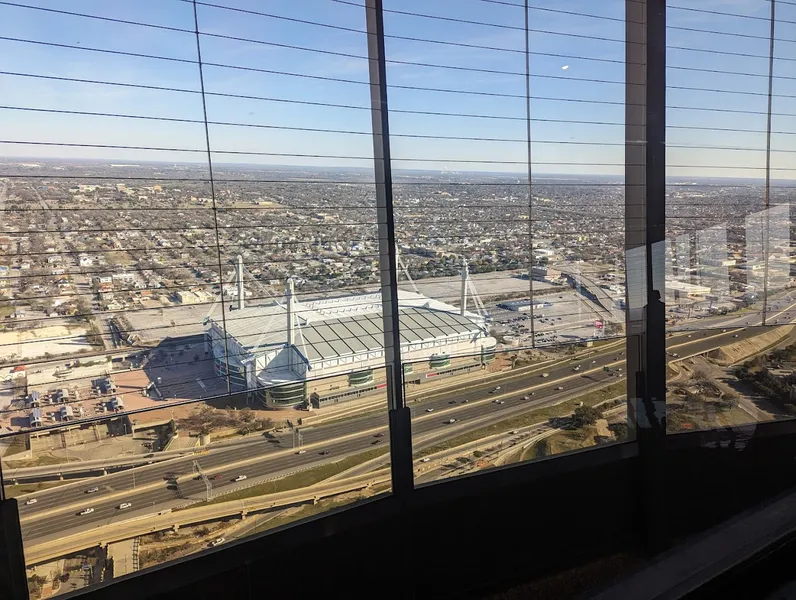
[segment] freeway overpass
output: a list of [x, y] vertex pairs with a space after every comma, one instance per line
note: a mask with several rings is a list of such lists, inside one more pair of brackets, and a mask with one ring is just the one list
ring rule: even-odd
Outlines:
[[363, 475], [299, 490], [291, 490], [254, 498], [193, 507], [182, 510], [154, 514], [144, 513], [115, 523], [111, 526], [100, 525], [66, 537], [56, 534], [47, 540], [43, 539], [25, 546], [25, 558], [28, 565], [44, 562], [77, 550], [95, 546], [103, 546], [116, 541], [165, 530], [236, 516], [244, 518], [251, 513], [285, 507], [307, 502], [316, 502], [321, 499], [367, 488], [390, 479], [389, 473]]
[[616, 309], [616, 304], [613, 298], [596, 282], [588, 276], [576, 269], [569, 267], [559, 267], [559, 269], [568, 279], [573, 286], [586, 291], [587, 295], [597, 303], [602, 308], [613, 316]]
[[[496, 383], [495, 379], [485, 379], [481, 384], [412, 404], [413, 419], [412, 426], [415, 439], [445, 439], [499, 420], [556, 403], [618, 380], [601, 370], [603, 366], [623, 364], [624, 359], [617, 349], [602, 350], [597, 347], [591, 357], [574, 362], [564, 361], [548, 368], [549, 377], [543, 379], [538, 372], [509, 373], [499, 380], [502, 389], [496, 394], [490, 394]], [[69, 484], [34, 494], [37, 504], [20, 506], [24, 540], [29, 544], [52, 533], [91, 527], [99, 523], [112, 524], [124, 518], [116, 508], [120, 502], [130, 502], [135, 506], [158, 506], [186, 498], [201, 498], [205, 491], [205, 483], [192, 477], [194, 457], [184, 457], [108, 475], [92, 480], [101, 490], [91, 495], [86, 493], [87, 484]], [[219, 475], [213, 484], [217, 494], [235, 488], [234, 479], [241, 474], [253, 479], [302, 469], [333, 461], [339, 457], [372, 449], [382, 439], [374, 436], [386, 431], [387, 413], [377, 412], [346, 420], [305, 428], [303, 434], [305, 454], [297, 454], [291, 447], [292, 435], [286, 434], [269, 440], [262, 438], [230, 447], [214, 449], [197, 459], [206, 475]], [[710, 335], [706, 332], [695, 339], [670, 338], [668, 346], [684, 354], [735, 341], [735, 331]], [[756, 335], [756, 330], [738, 330], [741, 339]], [[87, 506], [95, 509], [92, 514], [83, 516], [75, 514]], [[582, 371], [573, 372], [574, 364], [583, 364]], [[536, 392], [530, 400], [523, 400], [523, 394]], [[458, 421], [454, 424], [446, 422], [452, 417]], [[500, 399], [504, 404], [494, 404], [493, 399]]]

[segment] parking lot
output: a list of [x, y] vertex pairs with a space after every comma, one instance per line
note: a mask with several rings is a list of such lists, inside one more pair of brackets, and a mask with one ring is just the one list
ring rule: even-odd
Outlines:
[[536, 345], [546, 345], [592, 339], [601, 333], [595, 328], [595, 321], [601, 320], [600, 314], [590, 302], [573, 290], [563, 290], [558, 294], [540, 296], [537, 302], [545, 305], [534, 309], [533, 330], [530, 311], [524, 312], [513, 311], [495, 306], [488, 308], [493, 317], [493, 327], [496, 332], [505, 336], [521, 346], [529, 346], [535, 335]]

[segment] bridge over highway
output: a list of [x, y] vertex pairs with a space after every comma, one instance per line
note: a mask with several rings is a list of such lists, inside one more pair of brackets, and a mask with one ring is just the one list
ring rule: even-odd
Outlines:
[[291, 490], [248, 499], [208, 504], [181, 509], [140, 514], [132, 518], [109, 525], [101, 525], [66, 536], [56, 534], [55, 539], [40, 539], [25, 544], [25, 559], [27, 565], [33, 565], [90, 547], [103, 546], [116, 541], [169, 529], [236, 516], [245, 518], [249, 513], [274, 509], [307, 502], [316, 502], [320, 499], [369, 488], [373, 485], [389, 481], [391, 476], [389, 472], [376, 475], [370, 473], [340, 481], [317, 485], [300, 490]]
[[583, 274], [580, 270], [569, 267], [557, 267], [567, 278], [574, 287], [583, 289], [601, 308], [607, 311], [612, 317], [616, 318], [615, 311], [616, 309], [615, 302], [611, 295], [596, 282], [588, 276]]

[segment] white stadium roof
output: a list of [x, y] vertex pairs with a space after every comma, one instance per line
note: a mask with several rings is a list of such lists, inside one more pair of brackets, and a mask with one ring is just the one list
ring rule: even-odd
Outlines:
[[[294, 302], [295, 345], [309, 362], [383, 349], [382, 298], [380, 292], [340, 297]], [[463, 317], [457, 307], [411, 292], [399, 290], [401, 342], [412, 343], [466, 334], [478, 335], [485, 333], [483, 329], [484, 318], [468, 311]], [[264, 306], [252, 306], [231, 310], [225, 307], [226, 330], [229, 336], [253, 353], [262, 348], [285, 344], [287, 340], [287, 303], [275, 304]], [[218, 308], [210, 318], [221, 328], [223, 322]]]

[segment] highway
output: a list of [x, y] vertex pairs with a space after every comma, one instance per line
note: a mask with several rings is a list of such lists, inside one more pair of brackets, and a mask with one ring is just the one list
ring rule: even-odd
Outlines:
[[[414, 438], [433, 443], [517, 414], [544, 407], [618, 380], [614, 375], [602, 371], [602, 366], [625, 367], [621, 349], [596, 350], [590, 358], [548, 367], [549, 378], [542, 378], [539, 371], [508, 374], [497, 381], [492, 378], [463, 390], [454, 390], [412, 405]], [[71, 484], [23, 497], [23, 501], [31, 497], [37, 498], [37, 504], [20, 506], [24, 540], [28, 541], [60, 531], [84, 526], [107, 525], [127, 517], [117, 506], [122, 502], [132, 502], [132, 511], [151, 507], [150, 512], [156, 512], [161, 503], [192, 497], [199, 498], [205, 493], [205, 482], [193, 478], [192, 457], [172, 460], [95, 478], [84, 484]], [[300, 455], [290, 448], [292, 437], [290, 433], [216, 449], [195, 457], [206, 475], [219, 477], [212, 481], [215, 490], [240, 486], [231, 480], [240, 475], [253, 479], [336, 460], [341, 456], [369, 450], [388, 443], [387, 437], [375, 437], [378, 432], [386, 432], [387, 416], [385, 411], [343, 421], [303, 428], [302, 435], [306, 452]], [[756, 335], [759, 330], [745, 329], [725, 332], [697, 332], [693, 338], [670, 338], [669, 343], [683, 357]], [[76, 514], [83, 508], [93, 507], [94, 513], [82, 516]], [[95, 485], [101, 489], [89, 495], [86, 489]], [[532, 390], [535, 394], [527, 401], [521, 397]], [[489, 394], [497, 382], [501, 388], [496, 394]], [[581, 371], [573, 371], [574, 365], [581, 365]], [[446, 422], [451, 418], [458, 420], [453, 425]], [[491, 402], [501, 398], [502, 404]]]

